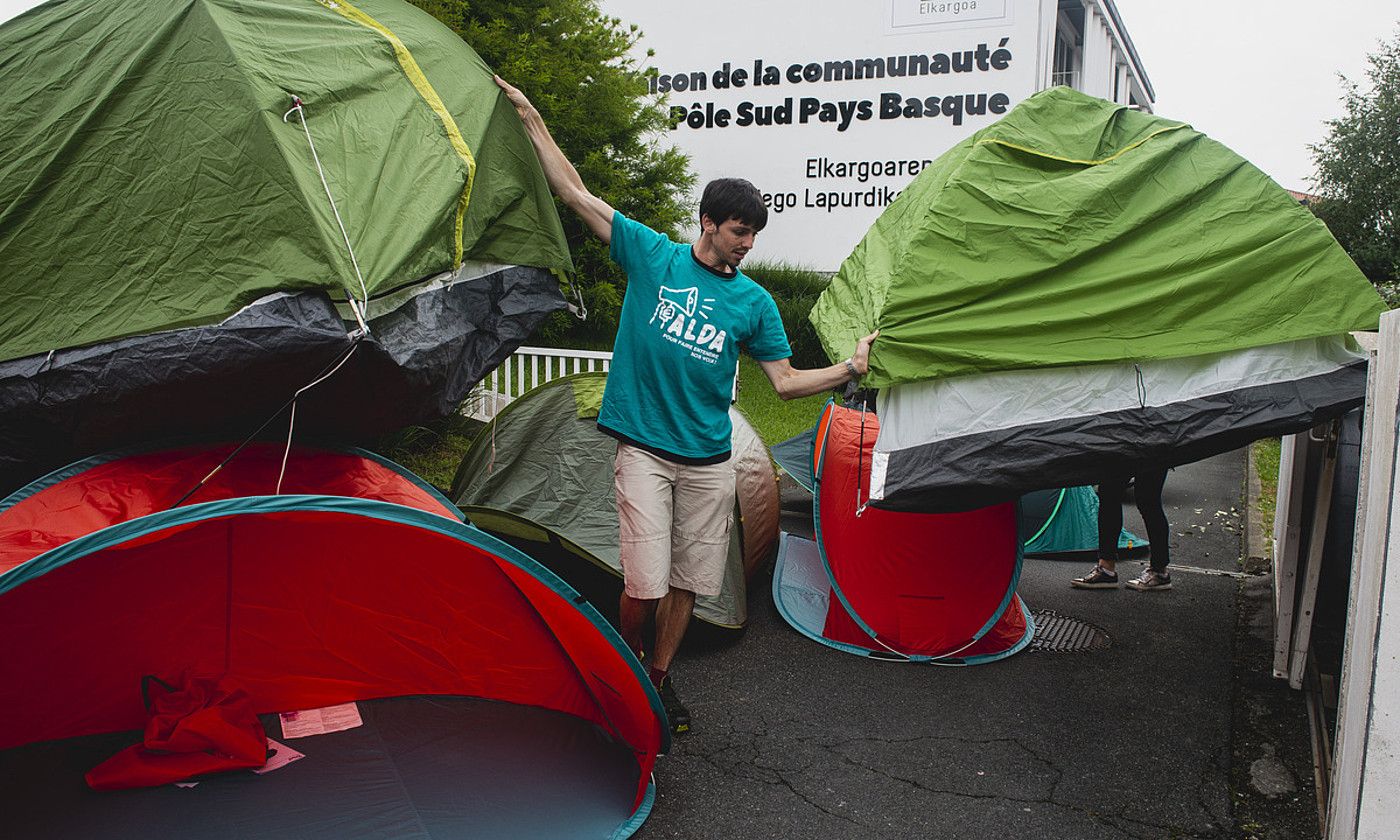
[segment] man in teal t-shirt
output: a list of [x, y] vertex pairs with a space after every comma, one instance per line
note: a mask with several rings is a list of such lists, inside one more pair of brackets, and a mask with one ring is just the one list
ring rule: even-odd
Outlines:
[[[678, 243], [616, 212], [611, 219], [610, 255], [626, 272], [629, 280], [598, 425], [622, 442], [694, 464], [728, 461], [731, 433], [728, 410], [741, 345], [760, 363], [785, 359], [792, 355], [776, 305], [766, 290], [734, 268], [717, 269], [699, 260], [689, 244]], [[711, 204], [742, 201], [751, 188], [746, 182], [717, 181], [706, 190]], [[759, 198], [747, 212], [766, 216]]]
[[643, 626], [656, 618], [649, 673], [660, 694], [673, 732], [688, 732], [691, 717], [677, 697], [668, 670], [692, 615], [696, 595], [718, 595], [724, 572], [734, 499], [734, 475], [729, 463], [731, 428], [728, 412], [740, 346], [748, 350], [783, 400], [834, 389], [866, 373], [872, 334], [859, 340], [850, 358], [824, 369], [793, 369], [787, 339], [772, 296], [737, 269], [768, 219], [759, 191], [747, 181], [721, 178], [706, 186], [699, 207], [700, 234], [694, 245], [676, 242], [622, 215], [588, 191], [551, 136], [538, 112], [517, 88], [495, 79], [521, 117], [552, 189], [609, 248], [611, 257], [627, 272], [628, 283], [598, 426], [618, 441], [615, 479], [624, 588], [620, 603], [621, 636], [636, 654], [644, 653]]

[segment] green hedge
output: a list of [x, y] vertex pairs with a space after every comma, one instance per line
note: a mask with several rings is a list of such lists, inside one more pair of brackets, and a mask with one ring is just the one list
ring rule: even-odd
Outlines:
[[775, 300], [793, 351], [792, 364], [799, 368], [825, 367], [836, 361], [827, 358], [808, 316], [817, 299], [829, 283], [830, 275], [783, 262], [759, 263], [742, 266], [743, 271], [766, 288]]

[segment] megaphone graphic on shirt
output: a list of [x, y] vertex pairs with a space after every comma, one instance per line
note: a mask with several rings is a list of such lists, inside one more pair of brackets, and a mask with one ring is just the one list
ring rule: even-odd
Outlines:
[[698, 300], [698, 289], [694, 287], [683, 289], [674, 289], [661, 285], [659, 294], [660, 300], [665, 304], [681, 310], [688, 316], [694, 315]]
[[694, 315], [698, 301], [698, 289], [694, 287], [683, 289], [674, 289], [661, 285], [659, 293], [659, 303], [653, 315], [652, 322], [659, 318], [664, 322], [673, 319], [677, 310], [682, 312], [689, 317]]

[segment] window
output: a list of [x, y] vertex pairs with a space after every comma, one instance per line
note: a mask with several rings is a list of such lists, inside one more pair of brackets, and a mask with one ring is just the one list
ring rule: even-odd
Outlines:
[[1058, 12], [1054, 46], [1051, 79], [1051, 86], [1062, 85], [1080, 89], [1079, 71], [1082, 63], [1082, 34], [1084, 15], [1084, 9], [1081, 0], [1061, 0]]

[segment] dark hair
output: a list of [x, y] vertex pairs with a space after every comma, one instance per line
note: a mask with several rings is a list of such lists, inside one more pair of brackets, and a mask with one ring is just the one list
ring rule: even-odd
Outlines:
[[702, 218], [707, 215], [718, 224], [731, 219], [736, 219], [760, 232], [765, 227], [768, 213], [760, 192], [750, 181], [738, 178], [722, 178], [710, 181], [704, 189], [699, 206], [699, 214]]

